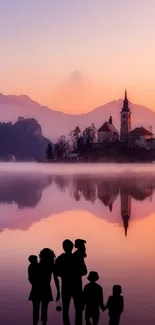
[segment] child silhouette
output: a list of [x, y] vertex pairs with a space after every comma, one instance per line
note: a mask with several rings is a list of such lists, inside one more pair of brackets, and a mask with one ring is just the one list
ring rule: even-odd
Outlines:
[[123, 311], [124, 307], [124, 299], [122, 295], [121, 296], [122, 290], [122, 289], [120, 285], [114, 285], [113, 288], [113, 295], [109, 297], [106, 305], [104, 309], [104, 310], [108, 309], [109, 311], [109, 325], [119, 325], [120, 319], [120, 317]]
[[74, 255], [80, 257], [80, 258], [84, 258], [87, 257], [86, 252], [86, 246], [85, 248], [86, 241], [82, 239], [76, 239], [75, 242], [75, 248], [77, 248], [77, 249], [74, 253]]
[[103, 296], [103, 292], [102, 287], [98, 284], [96, 282], [99, 278], [99, 277], [97, 272], [92, 272], [92, 270], [89, 274], [87, 280], [88, 278], [89, 283], [85, 285], [83, 292], [83, 309], [85, 309], [85, 313], [86, 325], [91, 325], [91, 320], [90, 322], [91, 318], [93, 322], [92, 324], [94, 325], [97, 325], [99, 321], [100, 313], [100, 307], [103, 311], [104, 309]]
[[30, 255], [28, 259], [30, 263], [28, 269], [28, 275], [29, 281], [32, 285], [33, 284], [36, 282], [38, 275], [38, 257], [35, 255]]

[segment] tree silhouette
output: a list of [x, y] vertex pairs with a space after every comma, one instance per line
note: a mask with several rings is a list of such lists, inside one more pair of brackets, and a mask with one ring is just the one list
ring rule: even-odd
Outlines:
[[48, 147], [47, 145], [46, 156], [47, 160], [52, 160], [53, 158], [53, 152], [52, 145], [49, 141]]
[[73, 151], [77, 151], [78, 147], [78, 140], [81, 134], [81, 131], [78, 125], [77, 127], [76, 125], [75, 129], [70, 132], [69, 136], [70, 140], [71, 148]]
[[65, 135], [63, 135], [59, 137], [56, 144], [55, 145], [55, 150], [57, 158], [57, 159], [61, 160], [68, 155], [68, 154], [70, 150], [69, 142], [66, 138]]

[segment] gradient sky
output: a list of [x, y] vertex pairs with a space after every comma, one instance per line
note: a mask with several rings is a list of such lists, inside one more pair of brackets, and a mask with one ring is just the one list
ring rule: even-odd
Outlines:
[[154, 39], [155, 23], [155, 0], [149, 0], [51, 0], [0, 0], [0, 45], [0, 92], [7, 94], [26, 94], [43, 104], [47, 105], [52, 108], [70, 112], [85, 112], [114, 99], [120, 98], [124, 92], [124, 88], [128, 88], [131, 101], [137, 103], [146, 105], [155, 110], [155, 97], [154, 93], [155, 77], [155, 43]]

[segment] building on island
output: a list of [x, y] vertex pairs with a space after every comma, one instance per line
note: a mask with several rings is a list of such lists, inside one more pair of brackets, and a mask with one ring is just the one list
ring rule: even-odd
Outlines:
[[148, 150], [151, 149], [151, 145], [153, 138], [153, 134], [152, 132], [148, 130], [143, 127], [137, 127], [131, 131], [128, 135], [128, 145], [129, 147], [133, 147], [144, 148]]
[[119, 134], [117, 130], [113, 124], [112, 116], [110, 116], [109, 121], [110, 122], [105, 122], [98, 130], [98, 143], [108, 142], [109, 143], [114, 143], [118, 141], [119, 139]]
[[113, 124], [112, 116], [110, 116], [109, 121], [110, 122], [105, 122], [98, 130], [98, 145], [103, 144], [101, 143], [107, 144], [112, 143], [114, 144], [119, 142], [119, 138], [120, 138], [120, 143], [124, 143], [128, 148], [143, 148], [147, 150], [154, 149], [155, 149], [155, 141], [153, 133], [149, 130], [145, 129], [143, 126], [134, 128], [132, 131], [131, 126], [131, 112], [127, 95], [127, 90], [125, 90], [125, 95], [121, 112], [120, 129], [120, 137], [119, 133], [116, 128]]

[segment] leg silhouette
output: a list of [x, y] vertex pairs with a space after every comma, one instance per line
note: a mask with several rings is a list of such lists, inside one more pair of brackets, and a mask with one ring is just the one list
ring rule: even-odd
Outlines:
[[75, 291], [75, 295], [74, 293], [73, 297], [75, 309], [75, 325], [82, 325], [82, 311], [83, 313], [82, 306], [82, 296], [81, 292], [76, 293]]
[[70, 303], [71, 297], [70, 295], [65, 295], [64, 297], [63, 295], [62, 302], [62, 307], [63, 317], [63, 321], [64, 325], [70, 325], [69, 312]]
[[111, 319], [110, 320], [109, 325], [119, 325], [120, 321], [120, 316], [113, 316], [109, 318]]
[[99, 310], [95, 310], [92, 317], [93, 321], [93, 325], [98, 325], [99, 319], [100, 313], [99, 315]]
[[49, 302], [48, 301], [44, 301], [44, 299], [41, 303], [41, 320], [43, 325], [46, 325], [48, 317], [48, 306]]
[[33, 303], [33, 325], [37, 325], [37, 324], [39, 320], [39, 315], [40, 301], [39, 300], [35, 300], [31, 303]]
[[86, 321], [86, 325], [91, 325], [90, 318], [87, 318]]

